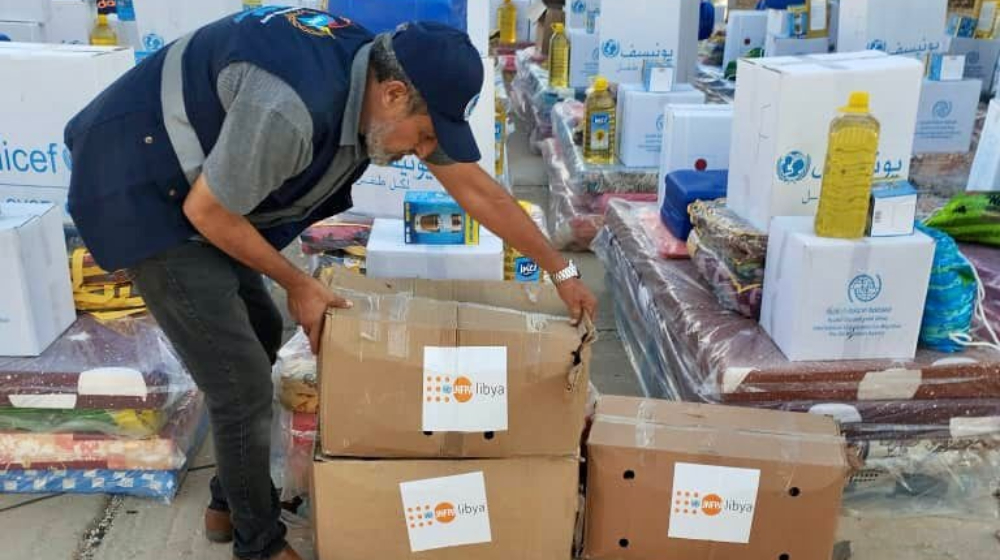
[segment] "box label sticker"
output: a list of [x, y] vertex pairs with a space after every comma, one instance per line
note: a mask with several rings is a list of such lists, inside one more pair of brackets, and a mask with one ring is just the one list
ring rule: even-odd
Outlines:
[[682, 463], [677, 463], [675, 467], [671, 509], [669, 521], [668, 536], [674, 538], [745, 544], [749, 543], [757, 501], [760, 473], [758, 469], [745, 469]]
[[492, 538], [484, 475], [481, 471], [462, 475], [400, 483], [404, 518], [407, 527], [412, 553], [450, 547], [492, 542]]
[[479, 432], [492, 431], [506, 431], [508, 427], [507, 368], [507, 352], [505, 347], [425, 347], [424, 352], [423, 407], [423, 431]]

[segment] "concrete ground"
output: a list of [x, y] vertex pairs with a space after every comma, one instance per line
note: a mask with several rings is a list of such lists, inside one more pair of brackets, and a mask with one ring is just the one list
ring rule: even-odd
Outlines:
[[[178, 497], [171, 506], [133, 498], [111, 498], [103, 496], [47, 495], [0, 495], [0, 559], [60, 560], [65, 559], [96, 560], [221, 560], [231, 558], [229, 546], [209, 544], [203, 535], [201, 516], [208, 499], [208, 484], [215, 463], [211, 443], [205, 443]], [[840, 538], [850, 542], [851, 557], [858, 560], [984, 560], [1000, 558], [1000, 522], [996, 518], [984, 519], [920, 518], [870, 518], [842, 517]], [[588, 283], [602, 299], [602, 311], [598, 323], [601, 336], [594, 353], [593, 378], [601, 393], [635, 395], [639, 390], [631, 367], [614, 328], [602, 267], [591, 254], [572, 256], [580, 263]], [[541, 202], [545, 199], [545, 178], [540, 159], [528, 153], [524, 134], [519, 134], [511, 141], [511, 162], [518, 196]], [[301, 518], [289, 518], [291, 543], [307, 558], [313, 557], [308, 527]]]

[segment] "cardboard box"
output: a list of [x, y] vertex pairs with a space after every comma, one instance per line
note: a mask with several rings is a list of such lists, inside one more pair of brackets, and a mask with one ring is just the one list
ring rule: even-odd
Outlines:
[[623, 84], [618, 87], [617, 122], [617, 148], [619, 158], [623, 164], [629, 167], [656, 167], [659, 162], [662, 145], [664, 125], [664, 109], [671, 104], [705, 104], [705, 94], [689, 84], [678, 84], [672, 92], [661, 93], [647, 92], [640, 84]]
[[567, 28], [567, 35], [571, 45], [570, 54], [570, 88], [588, 88], [591, 84], [591, 80], [598, 74], [600, 57], [599, 36], [595, 33], [588, 33], [585, 29]]
[[0, 35], [6, 35], [12, 42], [31, 42], [38, 43], [47, 41], [43, 25], [35, 22], [0, 21]]
[[482, 227], [477, 245], [415, 245], [405, 243], [405, 220], [385, 219], [375, 219], [367, 248], [367, 274], [373, 278], [418, 278], [438, 280], [503, 280], [503, 258], [504, 246], [502, 240]]
[[966, 153], [970, 151], [973, 131], [978, 110], [982, 81], [975, 79], [957, 81], [925, 81], [922, 88], [913, 150], [915, 154], [936, 153]]
[[70, 326], [76, 318], [60, 212], [59, 208], [50, 204], [33, 204], [1, 203], [0, 208], [0, 262], [5, 263], [5, 271], [0, 277], [0, 356], [38, 356]]
[[575, 456], [580, 445], [588, 387], [591, 331], [570, 326], [568, 320], [555, 314], [565, 312], [554, 287], [516, 283], [396, 281], [378, 281], [360, 277], [347, 279], [326, 276], [332, 287], [355, 304], [353, 309], [328, 311], [320, 359], [321, 450], [328, 456], [375, 457], [465, 457], [469, 458], [552, 455]]
[[979, 192], [984, 191], [1000, 191], [1000, 101], [994, 99], [989, 102], [987, 114], [971, 169], [967, 190]]
[[[353, 186], [352, 195], [354, 206], [352, 213], [373, 217], [403, 219], [403, 201], [406, 193], [413, 190], [443, 192], [444, 188], [425, 165], [417, 157], [409, 156], [389, 166], [371, 166]], [[484, 86], [469, 122], [481, 154], [479, 165], [492, 177], [495, 173], [495, 104], [496, 88], [495, 59], [483, 59], [484, 69]]]
[[923, 69], [923, 64], [906, 57], [891, 57], [879, 52], [869, 51], [861, 53], [835, 54], [740, 60], [734, 112], [733, 144], [731, 149], [728, 205], [759, 229], [767, 230], [771, 217], [787, 215], [814, 215], [817, 209], [830, 124], [853, 90], [870, 92], [872, 109], [881, 126], [877, 179], [908, 178]]
[[610, 81], [621, 84], [641, 82], [642, 64], [644, 60], [658, 60], [672, 64], [676, 70], [676, 83], [690, 83], [696, 75], [699, 19], [699, 0], [603, 0], [601, 5], [600, 28], [601, 55], [600, 73]]
[[[556, 23], [565, 23], [565, 12], [561, 9], [557, 7], [547, 7], [544, 12], [534, 18], [535, 24], [535, 35], [536, 49], [544, 56], [548, 57], [549, 46], [553, 32], [553, 25]], [[534, 13], [530, 7], [528, 13]]]
[[726, 39], [722, 67], [726, 68], [729, 64], [737, 59], [747, 55], [752, 50], [764, 47], [767, 28], [768, 16], [767, 12], [755, 10], [735, 10], [730, 12], [728, 21], [726, 25]]
[[51, 14], [51, 5], [49, 0], [0, 0], [0, 19], [11, 21], [16, 21], [42, 23], [49, 21]]
[[866, 235], [870, 237], [888, 237], [913, 235], [918, 195], [916, 189], [907, 181], [899, 181], [874, 185], [872, 189], [870, 212]]
[[85, 0], [52, 0], [52, 18], [44, 24], [48, 42], [64, 44], [79, 44], [84, 45], [89, 44], [89, 34], [94, 24], [95, 12], [89, 3]]
[[829, 41], [827, 37], [811, 38], [782, 38], [774, 37], [769, 35], [766, 39], [764, 49], [765, 57], [796, 56], [814, 54], [824, 54], [829, 52]]
[[405, 194], [404, 205], [405, 241], [409, 244], [450, 245], [478, 245], [480, 225], [475, 219], [468, 215], [454, 199], [446, 193], [427, 191], [412, 191]]
[[927, 71], [928, 79], [935, 81], [957, 81], [963, 79], [966, 60], [965, 55], [953, 55], [938, 53], [931, 55]]
[[911, 236], [847, 240], [822, 238], [815, 235], [812, 217], [780, 217], [773, 220], [770, 230], [760, 324], [790, 361], [813, 361], [867, 359], [888, 359], [911, 360], [915, 355], [934, 252], [934, 241], [919, 231]]
[[947, 53], [954, 55], [965, 55], [964, 79], [980, 79], [983, 83], [983, 95], [988, 94], [992, 89], [994, 81], [994, 74], [1000, 54], [1000, 40], [994, 40], [963, 38], [949, 38]]
[[576, 458], [525, 458], [517, 459], [474, 461], [372, 461], [332, 460], [313, 463], [312, 512], [317, 557], [322, 559], [383, 560], [415, 557], [430, 560], [464, 560], [470, 558], [485, 560], [550, 560], [571, 558], [578, 503], [579, 464]]
[[831, 557], [839, 518], [842, 493], [849, 469], [845, 443], [833, 419], [813, 415], [619, 397], [601, 397], [588, 443], [586, 538], [584, 558], [595, 560], [695, 559], [699, 558], [757, 560], [798, 559], [823, 560]]
[[946, 27], [948, 0], [840, 0], [837, 49], [841, 52], [850, 52], [868, 50], [878, 50], [893, 54], [912, 56], [922, 60], [926, 54], [944, 51], [943, 31]]
[[[64, 205], [70, 180], [71, 162], [70, 153], [63, 143], [65, 126], [71, 119], [109, 85], [135, 64], [131, 49], [124, 48], [22, 43], [0, 43], [0, 83], [18, 86], [0, 88], [0, 200], [39, 200]], [[72, 87], [67, 87], [67, 76], [72, 76]]]
[[707, 105], [671, 105], [666, 108], [664, 114], [665, 123], [660, 161], [659, 178], [660, 203], [662, 203], [666, 175], [678, 170], [725, 170], [729, 168], [729, 159], [732, 129], [733, 105], [709, 104]]

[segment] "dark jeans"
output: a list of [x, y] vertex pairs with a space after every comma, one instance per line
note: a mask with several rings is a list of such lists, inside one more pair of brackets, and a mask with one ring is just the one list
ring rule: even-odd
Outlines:
[[134, 279], [148, 306], [206, 398], [213, 433], [217, 463], [217, 475], [211, 482], [212, 509], [231, 512], [234, 529], [234, 554], [241, 559], [269, 558], [285, 547], [286, 528], [280, 521], [280, 503], [270, 477], [270, 432], [273, 396], [271, 372], [282, 337], [283, 324], [282, 317], [264, 286], [261, 275], [237, 262], [213, 246], [198, 242], [189, 242], [140, 263], [133, 271]]

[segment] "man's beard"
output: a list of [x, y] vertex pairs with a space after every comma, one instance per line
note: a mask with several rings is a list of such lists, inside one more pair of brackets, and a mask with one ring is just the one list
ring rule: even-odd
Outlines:
[[366, 144], [369, 158], [372, 164], [379, 166], [386, 166], [405, 157], [409, 153], [403, 152], [390, 152], [385, 146], [386, 138], [393, 128], [396, 122], [377, 122], [371, 124], [365, 135]]

